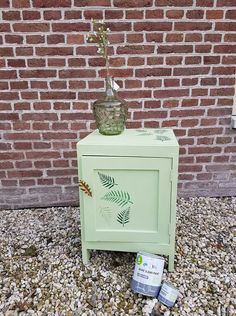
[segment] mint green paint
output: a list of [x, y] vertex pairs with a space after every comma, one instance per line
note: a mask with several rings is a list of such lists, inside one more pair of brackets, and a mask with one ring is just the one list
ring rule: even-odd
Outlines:
[[97, 249], [121, 251], [145, 251], [169, 256], [169, 270], [174, 270], [175, 234], [175, 215], [178, 157], [178, 144], [172, 130], [168, 129], [127, 129], [121, 135], [109, 136], [104, 136], [95, 131], [82, 140], [78, 142], [77, 147], [79, 174], [79, 178], [89, 184], [93, 193], [92, 198], [87, 196], [80, 190], [82, 253], [84, 263], [89, 262], [89, 249]]

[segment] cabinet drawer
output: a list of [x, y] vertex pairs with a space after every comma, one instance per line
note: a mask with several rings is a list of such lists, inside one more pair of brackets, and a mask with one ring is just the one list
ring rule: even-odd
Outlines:
[[83, 156], [80, 158], [81, 168], [80, 179], [84, 180], [89, 186], [92, 192], [92, 197], [81, 192], [84, 215], [85, 241], [91, 241], [142, 242], [157, 242], [161, 244], [169, 244], [169, 234], [171, 186], [171, 174], [172, 158], [166, 158], [119, 157], [98, 156]]

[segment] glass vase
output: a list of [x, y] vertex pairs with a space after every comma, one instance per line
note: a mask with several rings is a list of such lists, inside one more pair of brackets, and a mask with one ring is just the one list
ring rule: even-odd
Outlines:
[[94, 102], [93, 107], [93, 111], [97, 127], [100, 133], [104, 135], [116, 135], [121, 134], [124, 130], [128, 112], [128, 107], [126, 102], [118, 97], [116, 92], [114, 88], [114, 83], [113, 78], [107, 76], [106, 81], [106, 89], [104, 94], [101, 99]]

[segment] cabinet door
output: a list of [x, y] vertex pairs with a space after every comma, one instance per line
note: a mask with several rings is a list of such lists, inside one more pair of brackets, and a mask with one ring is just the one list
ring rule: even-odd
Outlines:
[[129, 242], [157, 242], [161, 244], [165, 244], [169, 243], [169, 232], [171, 189], [171, 159], [165, 158], [118, 157], [86, 156], [81, 157], [82, 170], [81, 179], [85, 181], [90, 187], [92, 192], [92, 196], [83, 194], [85, 237], [86, 241], [106, 241]]

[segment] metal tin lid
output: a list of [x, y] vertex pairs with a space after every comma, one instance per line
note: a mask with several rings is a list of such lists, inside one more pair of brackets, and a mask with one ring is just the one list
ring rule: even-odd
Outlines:
[[163, 260], [164, 262], [164, 258], [158, 255], [152, 254], [153, 253], [148, 253], [140, 251], [137, 255], [140, 255], [145, 256], [151, 258], [160, 259], [158, 260]]

